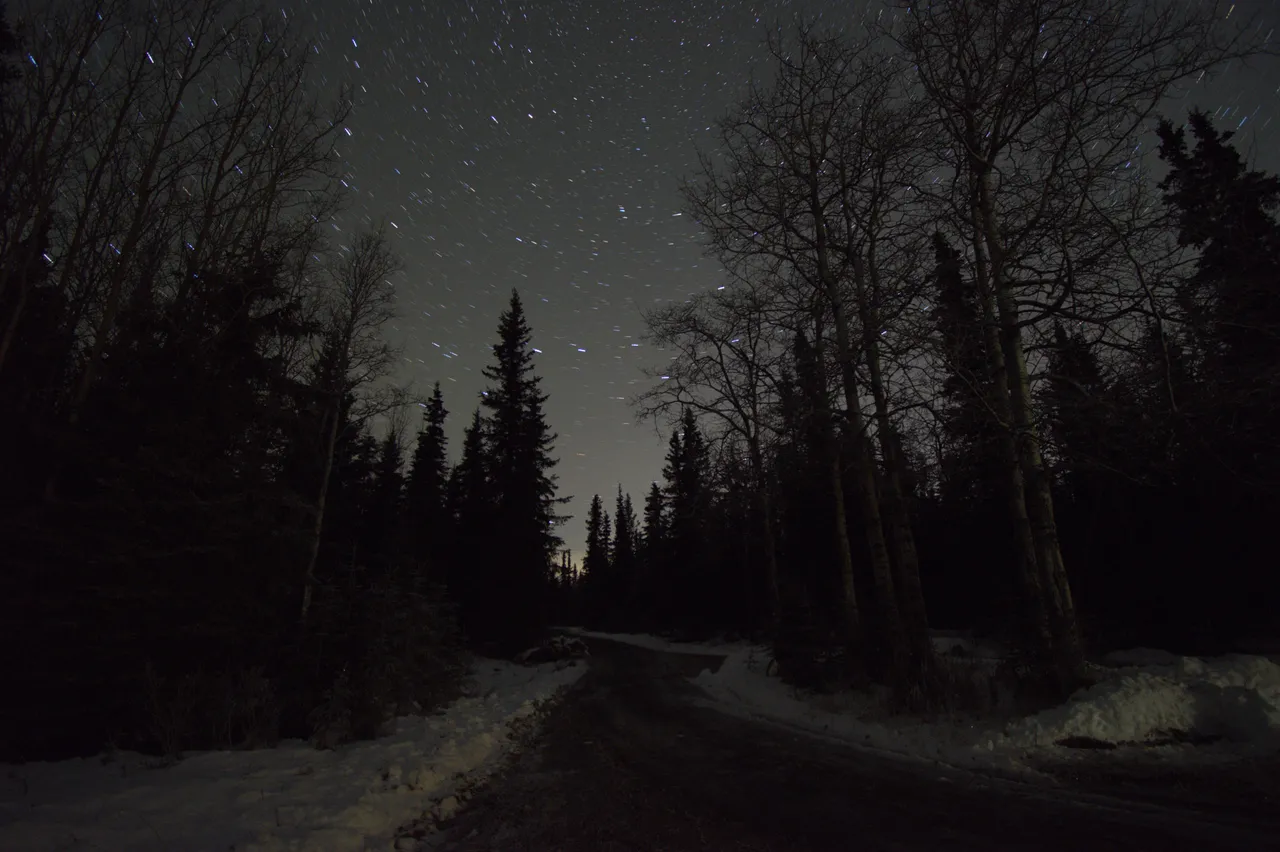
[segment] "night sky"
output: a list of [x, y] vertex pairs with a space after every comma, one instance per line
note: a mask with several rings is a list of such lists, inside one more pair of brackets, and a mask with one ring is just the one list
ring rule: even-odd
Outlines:
[[[391, 332], [405, 357], [399, 376], [424, 394], [440, 380], [450, 416], [450, 451], [455, 460], [496, 339], [496, 322], [514, 286], [520, 290], [534, 333], [550, 425], [558, 432], [560, 495], [575, 497], [565, 510], [575, 516], [560, 533], [580, 557], [587, 501], [600, 492], [610, 507], [619, 482], [639, 507], [651, 481], [660, 476], [664, 446], [651, 423], [636, 423], [628, 400], [646, 386], [641, 367], [661, 365], [663, 354], [643, 344], [641, 310], [724, 283], [717, 263], [703, 255], [699, 228], [682, 211], [677, 181], [695, 170], [697, 150], [713, 144], [712, 126], [740, 97], [752, 71], [769, 73], [760, 63], [765, 26], [803, 13], [837, 26], [880, 11], [880, 3], [580, 0], [389, 2], [385, 0], [314, 0], [285, 11], [319, 40], [318, 64], [326, 86], [353, 85], [357, 101], [341, 150], [352, 198], [334, 227], [345, 233], [385, 219], [406, 270], [397, 284], [402, 318]], [[1219, 111], [1223, 128], [1246, 121], [1240, 139], [1255, 150], [1259, 167], [1280, 168], [1272, 120], [1280, 94], [1280, 64], [1268, 58], [1251, 71], [1234, 68], [1195, 94], [1194, 104]], [[1280, 5], [1270, 0], [1236, 4], [1235, 15], [1262, 9], [1265, 30], [1280, 20]]]

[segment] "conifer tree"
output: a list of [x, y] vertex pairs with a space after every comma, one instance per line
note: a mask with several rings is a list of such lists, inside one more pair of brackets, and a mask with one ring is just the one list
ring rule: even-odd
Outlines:
[[1041, 398], [1048, 418], [1048, 431], [1057, 461], [1055, 468], [1064, 497], [1079, 504], [1096, 497], [1097, 473], [1106, 463], [1108, 417], [1107, 404], [1108, 388], [1095, 352], [1080, 331], [1068, 332], [1059, 322], [1054, 325], [1054, 340], [1049, 359], [1049, 372]]
[[942, 389], [946, 405], [943, 410], [944, 454], [942, 459], [941, 484], [944, 500], [973, 504], [989, 503], [999, 498], [1000, 472], [996, 429], [989, 397], [991, 383], [980, 302], [975, 284], [963, 277], [960, 252], [951, 246], [940, 232], [933, 236], [937, 306], [934, 315], [941, 347], [941, 359], [945, 370]]
[[624, 494], [619, 484], [614, 516], [614, 538], [612, 558], [612, 571], [616, 584], [616, 593], [620, 609], [629, 609], [634, 603], [634, 588], [636, 580], [636, 541], [637, 535], [636, 522], [630, 496]]
[[[1202, 413], [1215, 423], [1215, 434], [1205, 437], [1205, 447], [1237, 475], [1248, 472], [1251, 479], [1280, 479], [1280, 471], [1270, 450], [1280, 419], [1280, 383], [1274, 365], [1280, 362], [1280, 232], [1275, 213], [1280, 206], [1280, 177], [1249, 169], [1230, 142], [1234, 134], [1217, 132], [1208, 115], [1194, 110], [1187, 121], [1196, 144], [1189, 149], [1184, 127], [1175, 129], [1167, 119], [1159, 124], [1160, 155], [1171, 169], [1160, 185], [1175, 221], [1180, 244], [1200, 250], [1194, 276], [1182, 285], [1178, 297], [1186, 312], [1204, 379], [1211, 391], [1203, 401]], [[1266, 469], [1254, 470], [1260, 461]]]
[[584, 574], [583, 585], [589, 615], [594, 624], [602, 624], [607, 615], [610, 567], [608, 552], [608, 517], [599, 494], [593, 496], [588, 511], [586, 522], [587, 529], [586, 548], [582, 564]]
[[499, 341], [494, 347], [495, 362], [483, 371], [490, 384], [481, 403], [490, 413], [487, 423], [487, 439], [495, 497], [495, 526], [502, 531], [502, 539], [495, 543], [494, 561], [502, 575], [495, 585], [489, 633], [496, 643], [517, 651], [537, 633], [542, 624], [550, 590], [553, 559], [561, 543], [554, 526], [563, 520], [557, 515], [556, 476], [551, 472], [557, 462], [552, 453], [555, 436], [546, 421], [543, 409], [546, 399], [533, 366], [532, 336], [518, 292], [513, 289], [510, 303], [499, 319]]
[[714, 594], [708, 574], [707, 547], [710, 518], [710, 493], [708, 485], [710, 462], [709, 449], [699, 429], [693, 410], [685, 409], [677, 428], [672, 432], [664, 472], [666, 497], [669, 510], [667, 548], [668, 569], [673, 573], [673, 581], [683, 592], [673, 597], [672, 604], [675, 608], [671, 614], [680, 624], [693, 625]]
[[391, 430], [379, 443], [378, 455], [369, 503], [363, 507], [365, 517], [361, 561], [373, 571], [375, 577], [384, 577], [400, 555], [400, 536], [404, 494], [403, 451], [397, 435]]
[[405, 507], [408, 542], [416, 561], [427, 566], [430, 576], [437, 580], [443, 579], [443, 565], [448, 555], [447, 545], [450, 539], [446, 513], [448, 476], [447, 445], [444, 428], [447, 415], [438, 381], [425, 410], [405, 488]]
[[448, 487], [448, 506], [453, 535], [453, 557], [447, 567], [447, 583], [460, 608], [464, 626], [469, 632], [473, 630], [483, 604], [483, 596], [491, 590], [488, 585], [495, 570], [490, 561], [482, 556], [494, 516], [494, 498], [490, 477], [490, 465], [484, 435], [484, 423], [478, 406], [473, 412], [471, 423], [465, 429], [460, 461], [450, 472]]
[[643, 618], [650, 624], [656, 624], [660, 616], [660, 606], [665, 599], [662, 589], [666, 585], [668, 576], [666, 559], [668, 536], [666, 502], [661, 486], [655, 481], [651, 485], [645, 499], [643, 523], [638, 550], [640, 564], [634, 586], [637, 605]]

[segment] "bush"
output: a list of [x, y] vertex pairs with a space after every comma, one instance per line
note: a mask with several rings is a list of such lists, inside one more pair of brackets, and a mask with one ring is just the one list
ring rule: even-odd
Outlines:
[[260, 666], [213, 674], [200, 671], [167, 677], [161, 675], [150, 661], [145, 667], [143, 675], [145, 715], [148, 725], [147, 733], [137, 738], [144, 749], [156, 751], [168, 759], [177, 760], [185, 750], [253, 748], [272, 745], [278, 740], [280, 709], [273, 686]]
[[453, 610], [439, 587], [415, 588], [404, 583], [384, 582], [373, 584], [353, 597], [329, 596], [326, 605], [317, 610], [317, 622], [328, 624], [324, 638], [331, 649], [326, 653], [320, 670], [330, 672], [319, 703], [309, 714], [312, 741], [320, 748], [332, 748], [348, 742], [374, 738], [383, 733], [386, 723], [400, 715], [428, 712], [455, 697], [469, 665]]

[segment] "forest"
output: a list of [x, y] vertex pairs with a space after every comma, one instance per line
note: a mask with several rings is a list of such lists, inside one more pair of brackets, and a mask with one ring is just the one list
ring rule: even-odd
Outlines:
[[172, 755], [191, 749], [263, 746], [293, 735], [327, 746], [376, 735], [390, 717], [448, 701], [473, 652], [512, 656], [563, 623], [695, 637], [731, 633], [768, 640], [784, 680], [813, 687], [872, 682], [889, 686], [904, 710], [942, 709], [959, 701], [929, 643], [930, 628], [959, 626], [1001, 636], [1017, 647], [1020, 681], [1043, 696], [1069, 693], [1088, 653], [1133, 644], [1219, 651], [1276, 628], [1269, 520], [1278, 508], [1280, 179], [1251, 168], [1233, 142], [1234, 116], [1161, 111], [1197, 78], [1268, 48], [1198, 7], [1073, 0], [939, 3], [871, 33], [825, 33], [804, 24], [772, 34], [770, 78], [752, 86], [682, 189], [727, 282], [644, 316], [662, 358], [635, 408], [670, 428], [666, 465], [637, 506], [624, 490], [592, 500], [581, 566], [563, 551], [554, 440], [519, 293], [498, 319], [486, 386], [455, 454], [445, 443], [445, 398], [398, 385], [389, 334], [401, 264], [381, 227], [345, 233], [334, 222], [344, 203], [338, 146], [354, 93], [318, 98], [311, 50], [289, 22], [213, 0], [105, 3], [55, 5], [0, 27], [0, 637], [10, 675], [0, 758], [33, 759], [92, 753], [106, 745]]
[[[448, 463], [440, 385], [423, 400], [395, 382], [396, 351], [384, 332], [396, 314], [397, 257], [383, 228], [346, 233], [333, 224], [342, 204], [341, 160], [334, 153], [352, 103], [347, 92], [331, 103], [316, 97], [312, 51], [281, 16], [238, 12], [220, 0], [119, 3], [58, 4], [4, 28], [0, 113], [0, 453], [0, 618], [9, 680], [1, 751], [7, 759], [53, 758], [117, 746], [174, 756], [186, 749], [249, 747], [296, 735], [326, 746], [375, 735], [389, 718], [450, 700], [472, 649], [509, 654], [526, 647], [547, 620], [556, 500], [550, 446], [522, 305], [514, 291], [495, 335], [494, 359], [458, 464]], [[507, 531], [500, 541], [481, 534], [496, 524]]]
[[1167, 109], [1205, 75], [1270, 49], [1204, 8], [1059, 1], [1018, 3], [958, 2], [915, 8], [870, 34], [826, 33], [804, 24], [772, 34], [772, 69], [720, 123], [715, 143], [683, 186], [685, 200], [729, 283], [646, 314], [649, 339], [666, 357], [636, 402], [639, 412], [672, 425], [667, 463], [637, 518], [629, 496], [592, 504], [579, 607], [603, 627], [766, 634], [783, 679], [814, 688], [870, 682], [888, 685], [903, 710], [944, 710], [965, 702], [930, 646], [929, 628], [971, 629], [1007, 641], [1019, 650], [1008, 665], [1030, 703], [1058, 700], [1079, 686], [1086, 656], [1136, 644], [1218, 654], [1277, 630], [1269, 522], [1277, 507], [1280, 365], [1280, 179], [1250, 168], [1233, 140], [1239, 117]]

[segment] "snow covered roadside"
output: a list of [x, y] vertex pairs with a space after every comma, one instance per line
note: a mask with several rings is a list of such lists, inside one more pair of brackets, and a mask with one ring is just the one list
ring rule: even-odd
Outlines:
[[771, 673], [769, 649], [754, 647], [732, 651], [717, 672], [706, 670], [690, 680], [710, 696], [706, 704], [725, 712], [779, 724], [909, 759], [937, 762], [958, 766], [999, 766], [1009, 769], [1018, 768], [1012, 754], [997, 749], [1001, 736], [995, 725], [968, 721], [931, 722], [905, 717], [892, 717], [885, 709], [884, 693], [850, 691], [831, 695], [808, 694], [789, 686]]
[[[772, 672], [767, 648], [738, 645], [689, 645], [649, 636], [584, 633], [657, 650], [725, 656], [725, 662], [714, 672], [706, 670], [692, 679], [718, 710], [764, 720], [907, 758], [958, 766], [1013, 771], [1054, 760], [1135, 758], [1160, 762], [1218, 762], [1280, 749], [1280, 665], [1266, 657], [1241, 655], [1203, 659], [1144, 649], [1115, 653], [1091, 669], [1097, 683], [1076, 693], [1065, 703], [1029, 717], [902, 717], [889, 714], [882, 693], [846, 692], [828, 696], [805, 693], [783, 684]], [[993, 671], [1003, 653], [997, 645], [954, 635], [935, 636], [935, 647], [954, 667], [969, 668], [980, 677]]]
[[195, 753], [172, 767], [152, 769], [140, 754], [0, 767], [0, 847], [8, 852], [41, 852], [82, 848], [137, 852], [229, 852], [276, 852], [283, 849], [334, 852], [394, 848], [396, 830], [431, 810], [443, 817], [458, 805], [455, 795], [463, 781], [473, 781], [493, 770], [509, 747], [511, 726], [586, 673], [586, 664], [526, 666], [478, 659], [466, 694], [437, 715], [396, 719], [394, 732], [380, 739], [321, 752], [300, 741], [286, 742], [271, 750]]
[[678, 642], [664, 638], [646, 634], [611, 633], [587, 630], [575, 627], [555, 628], [560, 632], [577, 637], [605, 639], [651, 650], [675, 653], [702, 655], [723, 655], [746, 648], [742, 643], [694, 643]]

